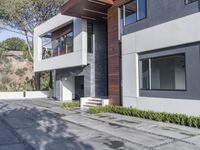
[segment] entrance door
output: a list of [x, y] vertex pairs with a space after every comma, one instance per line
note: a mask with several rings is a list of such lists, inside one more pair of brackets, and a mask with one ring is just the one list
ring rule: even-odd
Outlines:
[[75, 99], [81, 99], [79, 98], [84, 97], [84, 76], [78, 76], [76, 77], [75, 78]]

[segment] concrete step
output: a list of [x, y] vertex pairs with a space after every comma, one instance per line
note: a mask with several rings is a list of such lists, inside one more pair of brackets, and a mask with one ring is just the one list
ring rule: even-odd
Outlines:
[[89, 99], [89, 101], [100, 102], [102, 102], [102, 99]]
[[89, 104], [93, 104], [96, 105], [94, 104], [98, 105], [102, 105], [102, 102], [93, 101], [89, 101], [85, 103]]
[[90, 107], [88, 108], [95, 107], [98, 105], [91, 104], [86, 104], [82, 106], [86, 107]]

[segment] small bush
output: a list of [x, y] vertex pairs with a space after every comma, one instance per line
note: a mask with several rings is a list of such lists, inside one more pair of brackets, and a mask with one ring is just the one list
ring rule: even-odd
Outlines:
[[63, 105], [65, 108], [69, 108], [80, 107], [80, 101], [73, 101], [71, 102], [64, 102]]
[[24, 72], [28, 71], [28, 68], [24, 67], [23, 70]]
[[25, 75], [25, 71], [22, 69], [18, 69], [15, 73], [16, 75], [21, 76]]
[[200, 117], [189, 116], [182, 114], [177, 114], [161, 112], [147, 111], [140, 110], [135, 108], [130, 108], [119, 106], [108, 105], [108, 106], [101, 107], [103, 106], [98, 107], [94, 107], [89, 109], [89, 113], [93, 114], [105, 112], [116, 113], [118, 114], [130, 116], [142, 118], [156, 121], [167, 122], [176, 124], [183, 125], [191, 127], [200, 128]]

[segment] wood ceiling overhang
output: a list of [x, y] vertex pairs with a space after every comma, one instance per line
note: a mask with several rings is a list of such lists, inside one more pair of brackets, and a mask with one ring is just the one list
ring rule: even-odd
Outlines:
[[113, 0], [70, 0], [64, 4], [61, 9], [61, 13], [64, 15], [72, 16], [77, 17], [93, 20], [106, 20], [107, 18], [107, 12], [108, 8], [110, 8], [113, 4]]

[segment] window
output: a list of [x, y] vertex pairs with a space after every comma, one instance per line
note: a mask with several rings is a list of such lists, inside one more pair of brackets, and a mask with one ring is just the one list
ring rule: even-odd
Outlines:
[[70, 24], [55, 31], [47, 33], [47, 34], [42, 37], [42, 47], [43, 51], [42, 54], [42, 58], [44, 59], [57, 56], [64, 55], [64, 54], [73, 52], [73, 37], [74, 39], [73, 30], [73, 23]]
[[137, 2], [138, 1], [134, 0], [130, 2], [125, 5], [125, 25], [131, 24], [136, 22], [137, 20]]
[[197, 1], [199, 0], [185, 0], [185, 4], [189, 4]]
[[87, 39], [88, 49], [88, 53], [93, 53], [93, 24], [92, 23], [88, 23], [87, 28], [87, 32], [88, 34]]
[[141, 67], [140, 72], [141, 70], [140, 75], [141, 73], [140, 80], [140, 88], [143, 89], [149, 89], [149, 61], [147, 58], [146, 60], [140, 61], [140, 69]]
[[132, 0], [128, 2], [128, 3], [121, 7], [121, 18], [119, 19], [124, 20], [120, 22], [123, 22], [123, 25], [127, 25], [132, 24], [142, 19], [146, 18], [146, 0]]
[[149, 90], [186, 90], [186, 78], [185, 59], [185, 54], [177, 54], [175, 55], [167, 56], [152, 58], [148, 59], [140, 60], [139, 64], [140, 70], [140, 89]]

